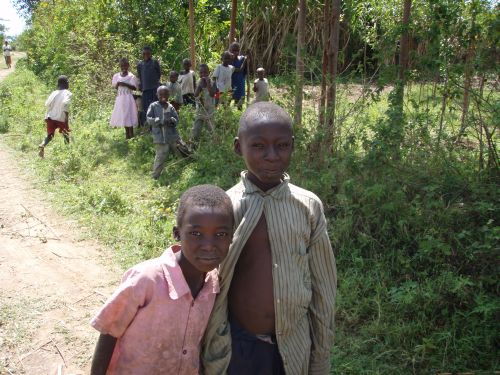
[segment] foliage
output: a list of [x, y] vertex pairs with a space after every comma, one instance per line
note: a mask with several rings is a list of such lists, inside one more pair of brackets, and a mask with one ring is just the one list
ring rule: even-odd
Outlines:
[[[307, 107], [304, 116], [304, 127], [296, 131], [296, 148], [290, 172], [293, 182], [317, 193], [324, 202], [332, 242], [336, 252], [339, 274], [337, 337], [333, 352], [333, 373], [421, 373], [498, 370], [498, 284], [495, 259], [500, 237], [497, 212], [499, 208], [498, 177], [494, 174], [476, 175], [474, 154], [464, 148], [448, 152], [433, 152], [433, 138], [425, 131], [429, 119], [422, 115], [424, 106], [407, 112], [406, 143], [401, 160], [385, 160], [371, 152], [374, 133], [369, 130], [385, 117], [388, 100], [384, 93], [378, 101], [364, 106], [361, 113], [350, 119], [355, 124], [367, 124], [353, 129], [340, 155], [320, 160], [311, 153], [315, 114]], [[217, 130], [212, 137], [205, 136], [193, 160], [178, 157], [170, 159], [158, 184], [149, 178], [153, 154], [150, 137], [142, 134], [127, 142], [121, 131], [107, 126], [112, 100], [100, 106], [91, 106], [85, 101], [77, 101], [71, 119], [72, 143], [67, 147], [58, 134], [46, 151], [46, 160], [36, 159], [36, 146], [43, 137], [43, 102], [50, 89], [28, 70], [22, 68], [0, 85], [0, 124], [7, 133], [6, 139], [22, 153], [25, 165], [34, 170], [43, 188], [57, 195], [56, 205], [64, 212], [77, 218], [88, 231], [84, 235], [95, 236], [115, 249], [118, 258], [124, 267], [157, 254], [172, 241], [171, 233], [178, 196], [189, 186], [202, 183], [214, 183], [226, 189], [236, 182], [244, 163], [232, 153], [232, 142], [240, 112], [232, 109], [218, 111], [216, 118]], [[188, 137], [193, 117], [192, 109], [182, 108], [179, 128], [184, 138]], [[432, 85], [421, 90], [410, 90], [410, 100], [420, 104], [432, 99]], [[340, 95], [340, 112], [349, 104], [349, 98]], [[288, 109], [293, 99], [291, 95], [279, 100]], [[440, 111], [432, 110], [427, 116], [438, 116]], [[361, 153], [357, 145], [367, 149]]]
[[[337, 341], [333, 349], [333, 372], [340, 374], [380, 373], [385, 374], [454, 372], [471, 371], [490, 373], [499, 370], [497, 256], [499, 243], [499, 213], [497, 133], [500, 110], [498, 87], [498, 22], [494, 6], [488, 0], [442, 0], [414, 1], [408, 30], [410, 37], [410, 61], [406, 84], [397, 80], [398, 44], [401, 34], [401, 1], [342, 1], [339, 67], [335, 120], [339, 130], [335, 155], [318, 154], [317, 148], [328, 136], [317, 124], [317, 86], [321, 71], [321, 37], [324, 1], [308, 1], [307, 47], [303, 126], [296, 130], [296, 148], [290, 172], [293, 182], [318, 194], [324, 202], [339, 269]], [[217, 111], [215, 134], [205, 137], [193, 159], [171, 158], [158, 184], [148, 178], [154, 153], [147, 133], [126, 142], [121, 131], [108, 129], [113, 93], [108, 83], [121, 55], [137, 59], [144, 43], [152, 45], [165, 71], [178, 67], [182, 58], [188, 56], [187, 1], [108, 0], [16, 2], [31, 5], [31, 27], [19, 40], [29, 54], [25, 66], [0, 85], [0, 133], [22, 153], [26, 165], [33, 170], [44, 188], [57, 194], [59, 209], [81, 220], [88, 233], [113, 247], [124, 266], [159, 254], [172, 240], [171, 233], [178, 196], [191, 185], [211, 182], [227, 189], [236, 182], [244, 163], [233, 154], [231, 146], [240, 112], [233, 109]], [[293, 113], [293, 76], [295, 47], [296, 1], [280, 0], [243, 2], [238, 20], [239, 37], [252, 56], [251, 71], [261, 64], [269, 71], [282, 74], [270, 77], [274, 101]], [[48, 148], [46, 160], [35, 159], [36, 146], [44, 136], [43, 101], [60, 73], [69, 74], [75, 100], [71, 120], [72, 142], [68, 148], [58, 136]], [[229, 2], [201, 0], [195, 2], [197, 23], [196, 34], [198, 60], [216, 64], [228, 38]], [[193, 119], [192, 109], [182, 108], [179, 129], [187, 139]], [[458, 141], [465, 90], [471, 97], [463, 140]], [[472, 70], [473, 84], [465, 89], [465, 66]]]

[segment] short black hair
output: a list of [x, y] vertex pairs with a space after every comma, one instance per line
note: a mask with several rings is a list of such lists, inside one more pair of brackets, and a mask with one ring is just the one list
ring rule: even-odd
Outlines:
[[183, 219], [188, 208], [193, 206], [202, 207], [208, 207], [212, 208], [215, 207], [222, 208], [228, 212], [234, 224], [233, 210], [231, 200], [224, 190], [214, 185], [205, 184], [192, 187], [183, 193], [180, 200], [177, 212], [177, 226], [181, 227]]
[[60, 75], [57, 80], [57, 86], [60, 87], [66, 87], [66, 89], [69, 85], [69, 81], [68, 77], [64, 75]]
[[171, 72], [170, 70], [170, 75], [174, 74], [174, 75], [178, 77], [179, 75], [179, 73], [177, 71], [173, 70]]
[[231, 57], [233, 56], [230, 51], [224, 51], [221, 56], [222, 59], [224, 59], [224, 56], [229, 55]]
[[148, 51], [152, 52], [152, 48], [149, 46], [144, 46], [142, 50], [144, 53], [144, 51]]
[[183, 65], [187, 63], [189, 63], [191, 66], [191, 60], [189, 58], [185, 58], [184, 60], [183, 58], [183, 62], [182, 60]]
[[120, 65], [124, 63], [129, 64], [129, 62], [128, 58], [124, 57], [122, 57], [121, 59], [120, 57], [119, 63]]
[[235, 48], [238, 48], [239, 51], [241, 48], [240, 44], [238, 42], [234, 42], [230, 44], [229, 50], [231, 50]]
[[205, 68], [209, 70], [210, 70], [208, 65], [205, 63], [201, 63], [200, 65], [199, 63], [198, 69], [201, 70], [201, 68]]
[[241, 116], [239, 121], [238, 136], [239, 136], [245, 131], [251, 128], [252, 124], [263, 121], [270, 122], [276, 122], [283, 123], [289, 126], [291, 131], [293, 132], [292, 120], [290, 116], [283, 108], [276, 104], [271, 102], [257, 102], [250, 105]]

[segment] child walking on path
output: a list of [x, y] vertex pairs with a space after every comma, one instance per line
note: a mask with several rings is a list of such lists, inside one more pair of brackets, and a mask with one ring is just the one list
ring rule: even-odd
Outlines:
[[214, 131], [213, 121], [215, 106], [214, 96], [215, 94], [215, 88], [209, 76], [210, 72], [208, 65], [204, 64], [200, 64], [199, 69], [200, 78], [195, 92], [196, 104], [196, 109], [195, 120], [193, 126], [191, 138], [191, 142], [198, 142], [203, 127], [207, 127], [210, 131]]
[[181, 196], [177, 214], [177, 223], [173, 230], [174, 237], [181, 244], [171, 246], [159, 258], [151, 259], [133, 267], [124, 274], [121, 284], [90, 323], [101, 333], [97, 343], [92, 363], [91, 375], [118, 374], [150, 375], [171, 374], [196, 375], [200, 374], [199, 359], [201, 342], [219, 287], [217, 267], [226, 256], [233, 234], [233, 213], [230, 199], [222, 189], [211, 185], [201, 185], [189, 189]]
[[179, 82], [181, 86], [182, 95], [183, 99], [183, 104], [186, 105], [190, 104], [195, 106], [195, 99], [194, 95], [196, 88], [196, 77], [195, 73], [191, 68], [192, 64], [190, 59], [183, 59], [183, 66], [184, 70], [180, 72]]
[[261, 67], [256, 70], [257, 75], [257, 79], [255, 79], [254, 84], [253, 90], [255, 93], [255, 97], [254, 102], [269, 101], [270, 97], [269, 92], [268, 80], [265, 77], [265, 69]]
[[232, 55], [233, 59], [231, 63], [235, 68], [241, 70], [233, 72], [232, 77], [232, 86], [233, 92], [232, 97], [237, 106], [238, 109], [241, 110], [245, 96], [245, 86], [247, 70], [246, 68], [247, 64], [247, 57], [239, 54], [240, 52], [240, 44], [234, 41], [230, 46], [229, 51]]
[[12, 48], [8, 42], [9, 41], [5, 40], [3, 48], [3, 53], [6, 65], [9, 70], [12, 66], [12, 60], [11, 58]]
[[261, 102], [249, 106], [241, 117], [237, 137], [234, 143], [235, 152], [243, 158], [248, 170], [241, 173], [241, 181], [227, 192], [232, 200], [237, 229], [227, 258], [220, 266], [221, 289], [208, 325], [204, 341], [202, 360], [205, 375], [229, 374], [234, 375], [266, 374], [325, 375], [330, 373], [330, 352], [333, 344], [334, 310], [337, 280], [335, 260], [327, 231], [327, 225], [321, 201], [315, 194], [290, 183], [286, 171], [289, 166], [294, 145], [291, 117], [280, 107], [270, 102]]
[[121, 72], [113, 75], [112, 82], [112, 86], [117, 89], [117, 95], [113, 111], [111, 116], [110, 123], [110, 127], [125, 127], [126, 139], [131, 139], [133, 136], [133, 128], [138, 126], [138, 116], [137, 107], [133, 96], [132, 91], [137, 89], [138, 85], [137, 79], [133, 74], [129, 72], [129, 60], [123, 57], [120, 61], [120, 66]]
[[158, 179], [163, 171], [165, 162], [170, 152], [174, 153], [181, 138], [177, 130], [178, 116], [173, 106], [168, 102], [169, 96], [169, 89], [165, 86], [160, 86], [157, 90], [158, 101], [151, 103], [147, 113], [147, 124], [151, 127], [151, 131], [156, 151], [153, 168], [152, 178]]
[[138, 63], [137, 68], [137, 76], [140, 80], [139, 89], [142, 93], [142, 104], [144, 113], [146, 113], [151, 103], [158, 100], [156, 93], [157, 93], [157, 89], [160, 85], [161, 73], [161, 69], [158, 60], [152, 59], [152, 52], [151, 47], [147, 46], [143, 48], [143, 60]]
[[177, 112], [179, 112], [180, 108], [183, 103], [182, 89], [180, 84], [178, 83], [179, 73], [176, 71], [171, 71], [169, 75], [169, 81], [170, 81], [166, 86], [168, 87], [170, 94], [171, 100], [170, 102]]
[[70, 131], [68, 121], [70, 101], [71, 101], [72, 94], [69, 90], [69, 82], [67, 77], [63, 75], [58, 77], [57, 85], [58, 89], [52, 92], [45, 103], [47, 110], [45, 117], [45, 119], [47, 130], [47, 135], [44, 140], [39, 146], [39, 155], [42, 159], [44, 156], [44, 149], [53, 138], [56, 130], [59, 129], [59, 132], [63, 134], [64, 140], [67, 145], [70, 141], [69, 136]]

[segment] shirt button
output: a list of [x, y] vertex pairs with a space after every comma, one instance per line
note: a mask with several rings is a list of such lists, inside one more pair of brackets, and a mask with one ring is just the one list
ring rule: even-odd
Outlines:
[[278, 268], [278, 264], [276, 262], [274, 265], [274, 268]]
[[277, 303], [279, 304], [281, 302], [280, 299], [277, 299]]
[[278, 330], [277, 335], [282, 335], [282, 333], [283, 332], [279, 331]]
[[187, 354], [187, 350], [184, 349], [182, 352], [182, 354], [186, 355]]

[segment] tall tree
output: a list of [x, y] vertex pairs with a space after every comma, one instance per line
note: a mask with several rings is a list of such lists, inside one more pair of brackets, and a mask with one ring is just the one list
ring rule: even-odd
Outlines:
[[297, 21], [297, 40], [296, 63], [296, 76], [295, 111], [294, 122], [296, 126], [300, 126], [302, 121], [302, 107], [303, 97], [304, 75], [304, 67], [303, 52], [305, 41], [305, 29], [307, 6], [306, 0], [299, 0], [298, 16]]
[[236, 21], [237, 13], [238, 1], [236, 0], [232, 0], [231, 14], [230, 25], [229, 37], [229, 41], [228, 45], [229, 45], [234, 42], [236, 35]]
[[335, 123], [336, 86], [338, 63], [339, 46], [340, 24], [341, 0], [333, 0], [332, 5], [331, 33], [328, 42], [328, 68], [326, 98], [326, 112], [325, 121], [328, 143], [330, 150], [333, 148], [333, 142], [336, 136], [338, 138], [340, 134], [340, 129]]
[[195, 34], [194, 13], [194, 6], [193, 1], [195, 0], [189, 0], [189, 18], [190, 40], [190, 57], [192, 64], [192, 69], [196, 69], [195, 50]]

